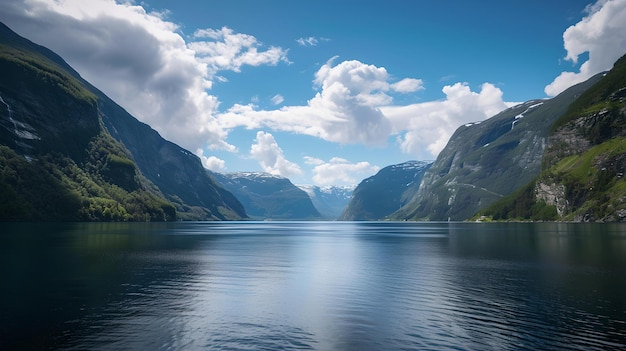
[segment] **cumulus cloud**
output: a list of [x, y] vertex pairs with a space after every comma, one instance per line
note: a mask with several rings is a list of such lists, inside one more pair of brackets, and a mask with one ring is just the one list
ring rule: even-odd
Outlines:
[[569, 27], [563, 34], [564, 47], [567, 52], [565, 59], [575, 64], [583, 53], [588, 53], [588, 60], [581, 64], [578, 72], [563, 72], [551, 83], [545, 87], [545, 93], [551, 96], [557, 95], [564, 90], [573, 85], [584, 81], [596, 74], [611, 68], [614, 62], [626, 52], [626, 4], [626, 0], [601, 0], [596, 3], [587, 7], [588, 14], [579, 22]]
[[303, 174], [301, 168], [296, 164], [287, 160], [284, 156], [283, 151], [279, 146], [272, 134], [260, 131], [256, 135], [255, 144], [252, 145], [250, 151], [250, 155], [257, 160], [265, 172], [286, 177]]
[[225, 161], [214, 156], [207, 157], [203, 155], [202, 149], [197, 149], [196, 154], [200, 159], [204, 167], [212, 171], [217, 172], [222, 172], [226, 171]]
[[388, 138], [392, 131], [391, 121], [381, 112], [381, 107], [393, 103], [393, 98], [387, 93], [393, 90], [407, 92], [421, 88], [421, 80], [408, 78], [395, 83], [390, 83], [390, 78], [385, 68], [362, 63], [356, 60], [344, 61], [336, 65], [333, 64], [334, 57], [321, 67], [315, 74], [314, 84], [321, 89], [305, 106], [288, 106], [272, 111], [256, 110], [254, 105], [236, 105], [218, 117], [223, 128], [233, 128], [241, 126], [252, 129], [265, 128], [281, 131], [286, 131], [314, 136], [328, 141], [346, 144], [358, 143], [376, 146], [386, 145]]
[[391, 89], [397, 92], [402, 93], [409, 93], [425, 89], [423, 86], [423, 81], [420, 79], [406, 78], [402, 80], [391, 85]]
[[268, 128], [279, 131], [286, 131], [314, 136], [333, 142], [348, 144], [359, 143], [372, 146], [385, 145], [391, 136], [397, 135], [400, 149], [418, 159], [432, 159], [443, 149], [452, 133], [462, 124], [486, 119], [515, 104], [503, 100], [501, 90], [490, 83], [483, 84], [479, 92], [473, 92], [465, 82], [445, 86], [442, 90], [446, 97], [444, 100], [420, 103], [403, 106], [393, 106], [393, 99], [388, 93], [396, 83], [395, 89], [407, 91], [422, 88], [421, 80], [408, 78], [395, 83], [389, 83], [389, 76], [384, 68], [355, 61], [345, 61], [333, 66], [332, 59], [316, 73], [314, 83], [322, 89], [304, 106], [288, 106], [272, 111], [258, 110], [252, 105], [235, 105], [225, 113], [219, 116], [222, 126], [229, 128], [244, 126], [251, 129]]
[[453, 85], [445, 86], [442, 90], [446, 96], [445, 100], [421, 103], [404, 106], [389, 106], [381, 107], [381, 110], [393, 124], [393, 133], [397, 133], [399, 145], [404, 152], [414, 155], [418, 155], [423, 160], [437, 155], [445, 146], [451, 135], [459, 126], [469, 122], [480, 121], [490, 117], [516, 103], [505, 102], [502, 98], [502, 91], [490, 83], [484, 83], [479, 92], [473, 92], [466, 83], [457, 83]]
[[253, 66], [266, 65], [275, 65], [282, 61], [288, 63], [287, 54], [286, 50], [281, 48], [272, 46], [268, 50], [259, 52], [258, 48], [260, 44], [254, 36], [240, 33], [236, 33], [231, 29], [227, 27], [223, 27], [219, 30], [213, 29], [205, 29], [197, 30], [193, 36], [196, 39], [206, 39], [202, 41], [193, 41], [188, 44], [189, 48], [195, 52], [202, 62], [207, 63], [210, 68], [215, 71], [224, 70], [231, 70], [236, 72], [240, 72], [242, 66], [247, 65]]
[[214, 80], [223, 81], [216, 73], [222, 70], [239, 71], [243, 65], [275, 65], [281, 62], [288, 62], [286, 50], [273, 46], [266, 49], [254, 36], [234, 32], [229, 28], [197, 30], [188, 43], [181, 35], [179, 27], [166, 19], [166, 13], [150, 12], [132, 2], [118, 2], [110, 0], [63, 0], [5, 0], [0, 11], [0, 19], [20, 34], [48, 47], [61, 55], [85, 78], [127, 109], [133, 115], [152, 126], [166, 138], [192, 150], [203, 146], [209, 149], [223, 149], [235, 152], [237, 148], [226, 141], [228, 131], [218, 124], [214, 116], [219, 104], [218, 99], [206, 92]]
[[308, 164], [315, 164], [313, 171], [314, 175], [312, 179], [315, 184], [320, 186], [329, 185], [355, 185], [361, 180], [376, 173], [381, 168], [364, 161], [353, 163], [343, 158], [335, 157], [326, 162], [320, 159], [308, 157], [304, 160]]
[[[484, 119], [509, 106], [502, 99], [502, 92], [491, 84], [484, 84], [479, 92], [472, 92], [467, 84], [458, 83], [444, 87], [445, 100], [394, 107], [394, 94], [410, 93], [424, 89], [422, 80], [414, 78], [393, 79], [385, 68], [352, 60], [336, 63], [333, 57], [314, 74], [313, 85], [317, 91], [304, 106], [284, 106], [275, 110], [259, 110], [254, 100], [248, 105], [235, 104], [223, 112], [218, 111], [219, 100], [207, 92], [214, 82], [227, 82], [218, 72], [227, 71], [239, 72], [243, 66], [274, 65], [288, 62], [286, 50], [273, 46], [266, 47], [254, 36], [237, 32], [227, 27], [196, 30], [190, 37], [184, 37], [177, 25], [167, 20], [167, 13], [149, 12], [132, 2], [119, 3], [112, 0], [5, 0], [0, 10], [0, 19], [19, 33], [54, 50], [61, 55], [87, 79], [141, 120], [149, 124], [168, 139], [190, 150], [211, 150], [220, 149], [238, 152], [237, 148], [227, 142], [228, 133], [232, 128], [262, 129], [308, 135], [341, 144], [362, 144], [370, 146], [386, 146], [390, 137], [396, 136], [403, 151], [418, 159], [432, 158], [441, 150], [454, 130], [466, 122]], [[271, 133], [259, 132], [250, 152], [267, 172], [288, 176], [303, 173], [298, 165], [286, 159]], [[354, 163], [338, 158], [327, 161], [310, 158], [304, 162], [319, 162], [314, 165], [315, 181], [321, 184], [332, 184], [331, 179], [344, 182], [361, 179], [357, 172], [371, 173], [377, 167], [364, 162]], [[224, 161], [199, 151], [204, 167], [219, 171], [225, 168]], [[311, 45], [328, 39], [310, 37], [301, 39], [304, 44]], [[626, 0], [612, 0], [589, 16], [594, 16], [612, 3], [622, 3]], [[270, 101], [275, 104], [283, 104], [284, 98], [277, 94]]]

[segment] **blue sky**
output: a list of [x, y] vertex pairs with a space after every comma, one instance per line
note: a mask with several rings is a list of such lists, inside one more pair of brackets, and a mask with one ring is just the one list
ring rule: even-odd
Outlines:
[[552, 96], [573, 84], [607, 68], [626, 51], [626, 0], [569, 1], [389, 1], [384, 3], [363, 1], [177, 1], [151, 0], [128, 2], [105, 0], [9, 0], [0, 10], [0, 20], [22, 35], [59, 53], [83, 76], [141, 120], [153, 126], [160, 134], [199, 155], [207, 168], [220, 172], [263, 171], [289, 177], [296, 184], [340, 185], [355, 184], [385, 166], [410, 160], [434, 160], [458, 125], [488, 118], [517, 102]]

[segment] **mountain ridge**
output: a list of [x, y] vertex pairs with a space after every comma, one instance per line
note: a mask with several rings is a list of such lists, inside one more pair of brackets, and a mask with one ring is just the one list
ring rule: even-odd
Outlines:
[[374, 175], [365, 179], [358, 184], [353, 193], [352, 198], [340, 216], [338, 220], [378, 220], [385, 219], [404, 205], [417, 192], [426, 171], [431, 167], [432, 163], [425, 161], [408, 161], [403, 163], [391, 165], [383, 168]]
[[307, 193], [315, 207], [321, 215], [321, 219], [332, 220], [337, 220], [349, 202], [356, 186], [326, 186], [304, 185], [295, 185]]
[[318, 220], [321, 216], [306, 192], [297, 187], [287, 178], [267, 173], [255, 172], [215, 173], [211, 171], [212, 176], [225, 188], [234, 194], [243, 205], [247, 214], [251, 219], [264, 220]]
[[600, 80], [582, 94], [557, 121], [551, 129], [547, 147], [542, 162], [542, 172], [524, 187], [515, 193], [480, 212], [474, 219], [483, 220], [537, 220], [589, 222], [626, 222], [626, 182], [623, 177], [626, 170], [626, 56], [624, 54]]
[[[5, 25], [0, 23], [0, 91], [3, 106], [6, 110], [0, 134], [0, 144], [4, 145], [2, 154], [3, 180], [0, 196], [6, 204], [0, 212], [0, 218], [7, 220], [106, 220], [241, 219], [246, 217], [243, 207], [233, 195], [218, 185], [204, 170], [198, 158], [189, 152], [166, 140], [146, 124], [139, 121], [85, 80], [57, 54], [18, 35]], [[64, 215], [54, 211], [53, 204], [43, 204], [29, 188], [39, 189], [50, 196], [50, 202], [57, 195], [73, 204], [71, 214]], [[38, 178], [37, 171], [48, 177], [43, 181], [56, 191], [47, 192], [31, 182]], [[14, 196], [21, 196], [22, 207], [11, 207]], [[16, 171], [29, 175], [28, 179], [15, 182]]]
[[397, 220], [429, 220], [440, 221], [468, 219], [481, 209], [513, 192], [526, 184], [539, 174], [550, 128], [555, 121], [565, 113], [569, 105], [584, 91], [603, 76], [598, 74], [585, 82], [575, 85], [552, 99], [534, 99], [507, 109], [481, 122], [463, 125], [457, 129], [424, 177], [418, 191], [408, 203], [390, 217]]

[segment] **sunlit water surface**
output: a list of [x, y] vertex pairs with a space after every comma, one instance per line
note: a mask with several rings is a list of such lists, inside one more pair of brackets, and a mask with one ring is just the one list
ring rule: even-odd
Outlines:
[[613, 350], [626, 349], [626, 226], [603, 224], [519, 224], [347, 222], [249, 222], [138, 224], [2, 224], [0, 238], [0, 349], [139, 350]]

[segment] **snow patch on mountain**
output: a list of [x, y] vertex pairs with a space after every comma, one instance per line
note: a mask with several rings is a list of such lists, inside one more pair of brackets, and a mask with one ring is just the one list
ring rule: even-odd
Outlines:
[[263, 172], [234, 172], [230, 173], [220, 173], [225, 177], [232, 179], [244, 179], [257, 180], [262, 181], [266, 179], [287, 179], [287, 178], [269, 173]]
[[325, 219], [337, 219], [349, 202], [356, 186], [325, 186], [321, 187], [313, 185], [295, 185], [307, 193], [316, 208]]
[[514, 121], [512, 122], [511, 129], [513, 129], [515, 125], [520, 119], [524, 117], [524, 115], [530, 111], [530, 110], [542, 105], [543, 105], [543, 102], [538, 102], [540, 103], [533, 104], [526, 108], [526, 110], [519, 114], [514, 117]]

